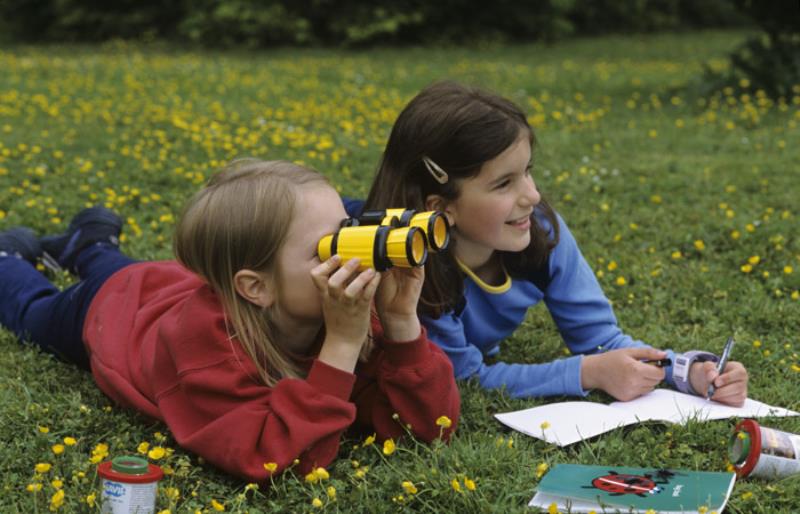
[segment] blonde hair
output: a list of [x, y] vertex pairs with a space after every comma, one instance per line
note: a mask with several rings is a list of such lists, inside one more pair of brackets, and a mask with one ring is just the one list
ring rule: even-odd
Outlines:
[[246, 269], [269, 273], [277, 271], [277, 255], [285, 241], [294, 212], [299, 187], [315, 183], [329, 185], [326, 179], [316, 171], [285, 161], [264, 161], [253, 159], [241, 159], [233, 162], [209, 180], [208, 184], [189, 201], [177, 225], [174, 237], [174, 251], [178, 261], [206, 281], [218, 296], [225, 312], [229, 336], [237, 339], [257, 367], [261, 381], [272, 387], [281, 377], [298, 377], [303, 374], [297, 363], [276, 341], [277, 302], [265, 309], [242, 298], [235, 289], [234, 276], [238, 270]]

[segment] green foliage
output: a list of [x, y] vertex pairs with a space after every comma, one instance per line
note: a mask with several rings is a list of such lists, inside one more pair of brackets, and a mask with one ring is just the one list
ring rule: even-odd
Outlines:
[[544, 0], [533, 2], [498, 0], [489, 3], [470, 0], [442, 0], [438, 2], [415, 0], [376, 3], [367, 0], [205, 0], [190, 2], [184, 0], [99, 2], [95, 0], [0, 0], [0, 26], [5, 25], [6, 38], [17, 41], [102, 41], [113, 39], [163, 38], [212, 46], [339, 45], [351, 46], [435, 43], [471, 43], [542, 40], [553, 41], [576, 35], [730, 26], [741, 25], [742, 19], [726, 0], [708, 0], [700, 5], [690, 0]]
[[[738, 335], [734, 357], [749, 367], [751, 398], [797, 410], [800, 373], [800, 272], [796, 164], [800, 159], [800, 116], [784, 104], [759, 97], [702, 99], [683, 90], [708, 61], [722, 61], [748, 34], [707, 32], [698, 34], [605, 37], [556, 43], [469, 48], [384, 49], [369, 52], [336, 50], [189, 51], [120, 42], [96, 46], [57, 45], [0, 49], [0, 230], [23, 224], [42, 234], [64, 230], [71, 216], [86, 204], [105, 203], [125, 218], [123, 250], [137, 259], [171, 259], [170, 236], [181, 206], [223, 163], [240, 156], [301, 161], [325, 173], [343, 194], [364, 196], [391, 127], [401, 108], [423, 85], [445, 77], [489, 87], [521, 104], [538, 134], [533, 178], [570, 226], [626, 332], [655, 346], [718, 351], [732, 330]], [[662, 466], [718, 471], [726, 468], [725, 448], [734, 420], [676, 426], [652, 423], [618, 429], [563, 449], [506, 429], [491, 415], [566, 398], [519, 400], [499, 391], [484, 391], [473, 381], [461, 382], [462, 416], [451, 444], [429, 446], [405, 437], [388, 456], [379, 443], [365, 444], [364, 434], [348, 434], [327, 478], [312, 482], [290, 472], [257, 491], [180, 448], [164, 425], [111, 404], [89, 375], [22, 344], [5, 330], [0, 333], [0, 493], [3, 513], [49, 512], [58, 479], [66, 497], [56, 512], [98, 512], [99, 482], [91, 459], [106, 445], [107, 457], [142, 452], [170, 472], [160, 484], [156, 511], [215, 513], [214, 501], [228, 512], [470, 512], [529, 513], [527, 506], [542, 470], [557, 463]], [[565, 355], [564, 345], [545, 307], [539, 305], [505, 344], [499, 357], [508, 362], [545, 362]], [[790, 514], [800, 511], [800, 481], [797, 476], [779, 481], [738, 480], [726, 513]], [[800, 418], [762, 419], [764, 425], [800, 434]], [[68, 276], [51, 276], [61, 288], [73, 283]], [[591, 393], [589, 401], [609, 401], [603, 394]], [[800, 104], [800, 86], [787, 104]], [[47, 472], [36, 472], [37, 463], [52, 464]], [[407, 480], [418, 490], [412, 494], [402, 486]]]
[[800, 83], [800, 8], [795, 0], [777, 0], [770, 2], [761, 2], [750, 0], [735, 0], [734, 4], [744, 13], [751, 18], [764, 33], [752, 37], [730, 54], [731, 66], [729, 70], [724, 72], [707, 71], [705, 79], [713, 89], [719, 90], [727, 87], [739, 92], [750, 90], [762, 90], [772, 99], [787, 98], [792, 94], [791, 88]]

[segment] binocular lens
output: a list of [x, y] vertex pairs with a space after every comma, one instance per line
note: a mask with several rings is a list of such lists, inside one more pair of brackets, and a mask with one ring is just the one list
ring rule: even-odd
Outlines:
[[420, 227], [425, 233], [429, 245], [432, 251], [436, 252], [444, 250], [449, 243], [449, 225], [446, 218], [442, 213], [435, 211], [429, 211], [414, 215], [408, 225]]
[[387, 255], [389, 259], [395, 266], [404, 267], [411, 267], [423, 265], [427, 255], [427, 250], [425, 241], [425, 237], [422, 231], [414, 227], [403, 227], [389, 231], [387, 242]]

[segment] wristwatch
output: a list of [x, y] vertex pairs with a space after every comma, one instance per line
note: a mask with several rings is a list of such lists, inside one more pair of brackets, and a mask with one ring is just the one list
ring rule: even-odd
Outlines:
[[680, 354], [676, 354], [673, 369], [673, 379], [676, 389], [681, 392], [699, 396], [703, 395], [695, 391], [691, 385], [689, 378], [689, 372], [692, 364], [696, 362], [705, 362], [710, 361], [715, 363], [719, 361], [719, 357], [713, 353], [702, 351], [693, 350]]

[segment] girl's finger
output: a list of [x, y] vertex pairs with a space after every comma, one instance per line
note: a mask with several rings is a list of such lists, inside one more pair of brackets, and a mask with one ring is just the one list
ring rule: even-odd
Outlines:
[[338, 268], [341, 258], [337, 255], [335, 255], [318, 265], [311, 270], [312, 281], [320, 292], [325, 292], [327, 291], [329, 276]]
[[364, 289], [374, 277], [376, 273], [374, 269], [368, 267], [368, 269], [358, 274], [358, 276], [349, 283], [344, 291], [344, 296], [349, 299], [354, 299], [359, 297]]
[[657, 384], [665, 378], [665, 369], [651, 364], [640, 363], [633, 370], [649, 383]]
[[360, 263], [360, 259], [354, 258], [348, 261], [331, 275], [328, 280], [328, 289], [335, 293], [342, 293], [348, 283], [350, 283], [353, 276], [357, 271]]
[[337, 269], [342, 261], [342, 258], [337, 255], [335, 255], [327, 260], [316, 265], [311, 271], [311, 276], [314, 277], [327, 277]]
[[365, 287], [362, 293], [362, 299], [366, 300], [371, 301], [375, 294], [377, 290], [382, 279], [382, 275], [376, 272], [375, 275]]

